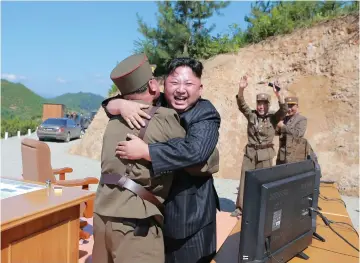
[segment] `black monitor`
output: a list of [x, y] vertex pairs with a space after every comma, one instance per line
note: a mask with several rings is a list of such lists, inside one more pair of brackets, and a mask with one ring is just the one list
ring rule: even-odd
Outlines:
[[316, 229], [316, 213], [313, 213], [309, 208], [318, 209], [318, 200], [320, 181], [320, 170], [316, 168], [312, 160], [304, 160], [304, 161], [280, 165], [272, 167], [247, 171], [245, 174], [245, 185], [240, 238], [239, 259], [239, 263], [273, 263], [286, 262], [297, 255], [306, 259], [306, 255], [301, 252], [311, 244], [313, 235]]

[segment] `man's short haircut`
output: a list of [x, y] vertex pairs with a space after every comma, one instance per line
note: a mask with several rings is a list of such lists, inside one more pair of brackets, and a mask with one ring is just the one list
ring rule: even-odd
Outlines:
[[124, 96], [128, 95], [139, 94], [141, 94], [147, 91], [149, 84], [148, 82], [146, 83], [141, 87], [133, 92], [127, 94]]
[[185, 66], [191, 68], [192, 72], [200, 79], [202, 75], [203, 67], [202, 63], [196, 59], [184, 57], [185, 58], [175, 58], [170, 61], [167, 65], [167, 66], [165, 70], [165, 78], [174, 72], [178, 67]]

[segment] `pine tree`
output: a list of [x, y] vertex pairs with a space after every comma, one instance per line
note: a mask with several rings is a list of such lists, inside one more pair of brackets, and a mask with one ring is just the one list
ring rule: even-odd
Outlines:
[[220, 10], [228, 6], [230, 2], [196, 1], [180, 1], [174, 2], [165, 1], [161, 2], [157, 2], [158, 11], [157, 18], [157, 26], [153, 28], [149, 26], [138, 16], [139, 31], [145, 38], [135, 42], [135, 52], [145, 52], [149, 58], [150, 62], [157, 65], [155, 75], [162, 72], [166, 63], [171, 59], [175, 57], [189, 56], [196, 57], [203, 57], [198, 46], [204, 43], [208, 43], [207, 39], [210, 39], [210, 32], [215, 28], [214, 24], [207, 28], [205, 27], [208, 18], [212, 17], [215, 13], [220, 14]]

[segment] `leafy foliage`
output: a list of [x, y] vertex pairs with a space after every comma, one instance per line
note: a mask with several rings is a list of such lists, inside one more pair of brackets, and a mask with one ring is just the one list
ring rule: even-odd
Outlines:
[[218, 54], [233, 52], [250, 43], [257, 43], [271, 36], [290, 33], [298, 28], [310, 26], [319, 21], [340, 16], [346, 14], [359, 12], [359, 1], [255, 1], [249, 15], [244, 18], [248, 25], [247, 31], [243, 32], [236, 23], [229, 26], [229, 32], [220, 34], [215, 37], [210, 34], [215, 25], [206, 26], [206, 20], [216, 13], [220, 15], [220, 10], [228, 6], [230, 2], [202, 1], [182, 1], [174, 2], [164, 1], [158, 3], [157, 26], [153, 28], [149, 26], [138, 16], [139, 31], [145, 38], [135, 41], [135, 53], [143, 52], [147, 54], [151, 64], [157, 64], [155, 75], [161, 75], [167, 61], [174, 57], [187, 56], [202, 59], [206, 59]]
[[112, 85], [108, 91], [108, 96], [111, 96], [118, 92], [118, 89], [115, 84], [112, 84]]
[[3, 138], [5, 134], [5, 132], [8, 132], [8, 136], [15, 136], [17, 135], [17, 131], [20, 131], [20, 134], [23, 135], [27, 134], [29, 128], [33, 133], [35, 130], [41, 122], [41, 118], [33, 119], [28, 119], [26, 120], [18, 118], [13, 118], [15, 119], [2, 119], [1, 122], [1, 138]]
[[207, 19], [211, 17], [214, 13], [220, 14], [220, 10], [229, 5], [229, 2], [203, 1], [179, 1], [175, 2], [166, 1], [157, 3], [159, 13], [157, 16], [157, 27], [153, 28], [147, 25], [143, 22], [142, 18], [138, 16], [139, 31], [146, 38], [135, 42], [135, 52], [145, 52], [148, 56], [151, 63], [157, 65], [155, 72], [155, 76], [162, 72], [167, 61], [174, 57], [187, 56], [201, 58], [213, 55], [214, 49], [213, 42], [220, 41], [219, 39], [210, 37], [210, 33], [216, 26], [205, 27]]
[[252, 7], [251, 14], [245, 17], [245, 21], [249, 23], [246, 35], [246, 41], [252, 43], [259, 42], [271, 36], [290, 33], [296, 29], [299, 28], [311, 26], [319, 21], [358, 11], [358, 2], [356, 1], [351, 2], [337, 1], [279, 1], [275, 2], [265, 1], [256, 1]]

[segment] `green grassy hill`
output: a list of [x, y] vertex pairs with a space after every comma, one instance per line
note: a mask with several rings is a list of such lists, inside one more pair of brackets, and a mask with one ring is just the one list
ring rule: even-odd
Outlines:
[[83, 112], [84, 113], [98, 110], [101, 104], [101, 103], [104, 99], [104, 97], [90, 93], [78, 92], [80, 93], [67, 93], [57, 97], [48, 100], [49, 102], [56, 103], [64, 104], [68, 110], [79, 112]]
[[10, 82], [6, 80], [1, 80], [1, 117], [5, 119], [10, 119], [16, 117], [23, 119], [27, 119], [39, 117], [42, 115], [42, 105], [46, 100], [29, 89], [22, 84]]
[[82, 92], [76, 93], [69, 93], [50, 99], [45, 99], [32, 91], [21, 83], [15, 83], [1, 79], [1, 117], [5, 120], [16, 118], [23, 119], [39, 119], [42, 115], [42, 108], [43, 103], [60, 103], [66, 105], [66, 111], [72, 111], [86, 113], [98, 110], [104, 97], [95, 94]]

